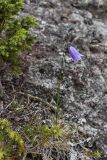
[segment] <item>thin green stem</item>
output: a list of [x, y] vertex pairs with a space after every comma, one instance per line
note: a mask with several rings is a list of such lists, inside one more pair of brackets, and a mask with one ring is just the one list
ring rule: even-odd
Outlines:
[[55, 123], [58, 124], [59, 115], [60, 107], [60, 84], [61, 86], [60, 79], [57, 84], [57, 92], [56, 96], [57, 100], [56, 98], [56, 103], [55, 116]]
[[60, 93], [61, 83], [63, 79], [63, 73], [64, 67], [63, 69], [64, 65], [64, 57], [62, 57], [61, 60], [61, 67], [58, 79], [57, 86], [56, 100], [56, 104], [55, 115], [55, 123], [58, 124], [59, 116], [60, 109], [61, 105], [61, 97]]

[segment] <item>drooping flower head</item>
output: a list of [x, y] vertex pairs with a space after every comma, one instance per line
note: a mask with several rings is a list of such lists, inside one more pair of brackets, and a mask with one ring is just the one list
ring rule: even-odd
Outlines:
[[71, 47], [68, 48], [68, 51], [70, 56], [74, 63], [77, 63], [80, 59], [81, 61], [81, 57], [84, 56], [78, 52], [75, 48], [71, 46]]

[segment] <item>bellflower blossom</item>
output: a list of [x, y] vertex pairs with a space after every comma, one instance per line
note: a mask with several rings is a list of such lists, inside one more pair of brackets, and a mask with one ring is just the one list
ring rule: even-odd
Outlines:
[[71, 46], [71, 47], [68, 48], [69, 54], [72, 59], [74, 63], [77, 63], [80, 59], [81, 61], [81, 57], [84, 56], [78, 52], [75, 48]]

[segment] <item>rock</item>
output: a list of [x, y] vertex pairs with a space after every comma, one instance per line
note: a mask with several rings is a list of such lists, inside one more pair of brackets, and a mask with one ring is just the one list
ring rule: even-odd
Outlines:
[[[106, 63], [107, 59], [106, 55], [106, 51], [103, 45], [107, 43], [107, 31], [106, 26], [107, 20], [102, 21], [100, 13], [106, 11], [107, 2], [104, 0], [95, 0], [93, 3], [93, 0], [73, 0], [69, 1], [51, 0], [42, 0], [38, 2], [36, 1], [31, 1], [30, 5], [25, 6], [25, 13], [27, 12], [34, 15], [38, 20], [40, 24], [37, 30], [36, 28], [31, 32], [38, 37], [39, 44], [35, 45], [32, 52], [30, 53], [29, 62], [29, 67], [27, 75], [25, 79], [25, 83], [27, 87], [25, 90], [28, 92], [41, 96], [52, 99], [55, 94], [56, 87], [57, 81], [60, 75], [61, 68], [63, 68], [63, 78], [61, 84], [61, 92], [62, 104], [61, 108], [64, 113], [65, 119], [72, 120], [78, 124], [81, 132], [85, 134], [90, 136], [93, 140], [93, 141], [97, 139], [95, 137], [107, 130], [106, 124], [107, 120], [106, 115], [107, 117], [106, 108], [107, 104], [106, 95], [107, 89], [106, 85], [107, 81], [106, 71], [107, 66]], [[74, 65], [69, 58], [67, 51], [68, 46], [72, 46], [71, 45], [77, 48], [84, 56], [82, 61]], [[76, 160], [77, 156], [76, 151], [72, 151], [71, 158]], [[61, 60], [64, 55], [61, 53], [65, 53], [65, 61], [62, 66]], [[106, 152], [104, 150], [104, 155]]]
[[[61, 82], [60, 90], [61, 98], [61, 109], [63, 117], [67, 120], [75, 122], [79, 127], [80, 131], [85, 135], [87, 135], [93, 139], [93, 143], [95, 140], [98, 148], [100, 146], [106, 157], [107, 155], [107, 146], [106, 142], [101, 135], [105, 134], [107, 130], [107, 26], [107, 20], [106, 16], [107, 6], [107, 0], [65, 0], [32, 0], [29, 2], [28, 0], [24, 8], [24, 12], [19, 15], [23, 17], [30, 14], [35, 16], [39, 23], [38, 28], [32, 29], [29, 31], [33, 34], [37, 36], [38, 43], [34, 45], [32, 51], [27, 54], [26, 57], [28, 64], [26, 73], [24, 81], [21, 90], [28, 93], [45, 98], [46, 102], [51, 102], [54, 97], [55, 99], [56, 93], [57, 83], [59, 79], [63, 75]], [[68, 54], [68, 50], [67, 50], [70, 45], [76, 48], [84, 55], [83, 59], [76, 64], [73, 64]], [[46, 116], [48, 120], [51, 118], [51, 112], [48, 113], [43, 107], [44, 106], [42, 103], [36, 102], [30, 109], [40, 114], [44, 117]], [[79, 158], [85, 160], [89, 157], [84, 157], [80, 150], [78, 159], [76, 150], [71, 150], [71, 159], [79, 160]], [[65, 53], [64, 62], [62, 65], [62, 53]], [[7, 77], [5, 74], [4, 79]], [[29, 120], [31, 117], [26, 118]], [[94, 147], [94, 144], [91, 145]]]
[[94, 0], [96, 1], [90, 0], [75, 0], [75, 2], [73, 1], [71, 1], [72, 4], [77, 7], [88, 7], [90, 5], [93, 7], [105, 7], [106, 4], [107, 6], [107, 2], [104, 0]]
[[75, 150], [71, 149], [70, 156], [70, 160], [77, 160], [77, 152]]
[[26, 4], [30, 5], [30, 0], [26, 0], [26, 2], [25, 0]]

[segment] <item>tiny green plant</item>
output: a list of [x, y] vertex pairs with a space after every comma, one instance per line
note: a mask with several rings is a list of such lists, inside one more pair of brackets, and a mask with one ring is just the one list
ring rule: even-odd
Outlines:
[[85, 148], [84, 151], [87, 156], [93, 158], [101, 158], [102, 154], [100, 150], [99, 152], [99, 150], [93, 151], [87, 148]]
[[0, 119], [0, 160], [12, 160], [17, 157], [18, 160], [19, 160], [24, 156], [25, 152], [25, 148], [24, 143], [22, 139], [18, 133], [12, 130], [11, 125], [8, 120], [4, 119]]
[[23, 132], [25, 137], [25, 141], [31, 145], [27, 146], [26, 145], [27, 151], [27, 153], [31, 152], [33, 156], [36, 157], [37, 155], [41, 155], [43, 159], [44, 156], [50, 159], [51, 159], [53, 155], [52, 155], [54, 151], [58, 153], [59, 151], [59, 156], [61, 151], [61, 154], [65, 153], [69, 150], [69, 146], [67, 144], [69, 138], [69, 134], [72, 134], [69, 132], [70, 130], [67, 132], [66, 132], [63, 125], [62, 124], [57, 122], [57, 124], [55, 123], [51, 124], [53, 125], [49, 127], [49, 126], [45, 124], [46, 125], [41, 124], [41, 122], [37, 122], [37, 120], [35, 124], [31, 124], [24, 126]]
[[29, 29], [32, 28], [36, 26], [36, 21], [34, 17], [32, 16], [28, 16], [24, 18], [20, 18], [18, 15], [18, 12], [23, 8], [24, 4], [24, 0], [15, 0], [17, 1], [11, 0], [0, 0], [0, 66], [3, 67], [3, 66], [8, 64], [9, 67], [11, 71], [11, 73], [17, 76], [21, 74], [21, 68], [22, 62], [20, 58], [19, 58], [22, 52], [28, 49], [31, 49], [33, 43], [35, 42], [36, 38], [29, 33]]

